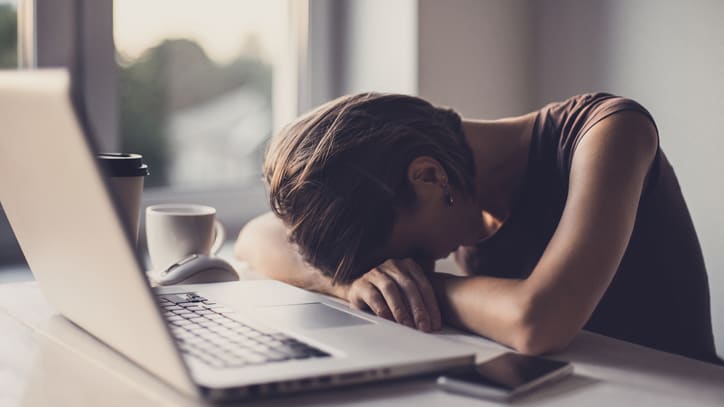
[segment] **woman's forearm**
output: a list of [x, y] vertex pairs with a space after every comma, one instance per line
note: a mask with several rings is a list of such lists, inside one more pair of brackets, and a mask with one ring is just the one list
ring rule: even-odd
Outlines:
[[461, 277], [439, 273], [435, 273], [433, 281], [445, 322], [492, 339], [520, 351], [526, 352], [527, 334], [527, 325], [526, 318], [527, 306], [525, 298], [523, 280], [506, 279], [483, 276]]
[[267, 213], [258, 217], [247, 223], [240, 233], [235, 244], [234, 251], [236, 257], [241, 260], [246, 261], [253, 270], [266, 276], [298, 287], [339, 297], [344, 299], [346, 295], [346, 287], [340, 284], [332, 285], [331, 279], [325, 276], [318, 270], [306, 264], [294, 246], [288, 242], [286, 229], [282, 222], [271, 213]]
[[576, 322], [566, 317], [567, 314], [549, 301], [540, 301], [547, 297], [531, 286], [531, 280], [508, 279], [483, 276], [458, 277], [446, 274], [435, 273], [433, 281], [444, 321], [448, 323], [492, 339], [526, 354], [540, 354], [560, 350], [566, 346], [580, 329]]

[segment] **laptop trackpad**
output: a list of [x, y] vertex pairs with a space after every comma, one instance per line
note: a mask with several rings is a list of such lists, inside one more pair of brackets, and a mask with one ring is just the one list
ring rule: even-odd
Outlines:
[[268, 319], [281, 326], [302, 329], [310, 329], [333, 328], [369, 324], [373, 322], [334, 308], [321, 303], [307, 303], [305, 304], [300, 304], [273, 306], [258, 308], [255, 311], [260, 313], [260, 316]]

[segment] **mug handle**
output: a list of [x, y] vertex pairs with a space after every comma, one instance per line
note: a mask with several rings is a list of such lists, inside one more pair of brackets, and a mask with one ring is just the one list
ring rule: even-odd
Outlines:
[[210, 251], [212, 255], [217, 255], [221, 249], [225, 241], [226, 234], [223, 226], [220, 221], [216, 220], [215, 219], [214, 224], [215, 238]]

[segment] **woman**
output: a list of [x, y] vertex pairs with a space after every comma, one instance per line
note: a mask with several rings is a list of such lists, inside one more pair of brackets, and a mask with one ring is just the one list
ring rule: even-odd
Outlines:
[[[263, 166], [273, 212], [251, 221], [240, 234], [235, 249], [236, 255], [267, 276], [348, 300], [354, 306], [424, 331], [439, 330], [442, 321], [478, 333], [524, 353], [539, 354], [562, 349], [583, 329], [702, 360], [716, 362], [710, 316], [708, 284], [701, 250], [674, 172], [659, 147], [657, 129], [649, 113], [634, 101], [607, 94], [583, 94], [522, 116], [491, 121], [462, 119], [452, 110], [438, 108], [419, 98], [392, 94], [366, 93], [339, 98], [322, 106], [287, 126], [272, 142]], [[454, 251], [459, 274], [434, 273], [434, 261]]]

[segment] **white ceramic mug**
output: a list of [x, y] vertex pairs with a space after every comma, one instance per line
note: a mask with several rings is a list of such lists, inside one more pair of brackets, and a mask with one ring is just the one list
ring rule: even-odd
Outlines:
[[196, 254], [213, 255], [218, 253], [222, 246], [225, 239], [225, 231], [222, 224], [215, 218], [216, 212], [215, 208], [207, 206], [190, 204], [163, 204], [146, 207], [146, 234], [149, 254], [154, 270], [163, 270], [189, 255]]

